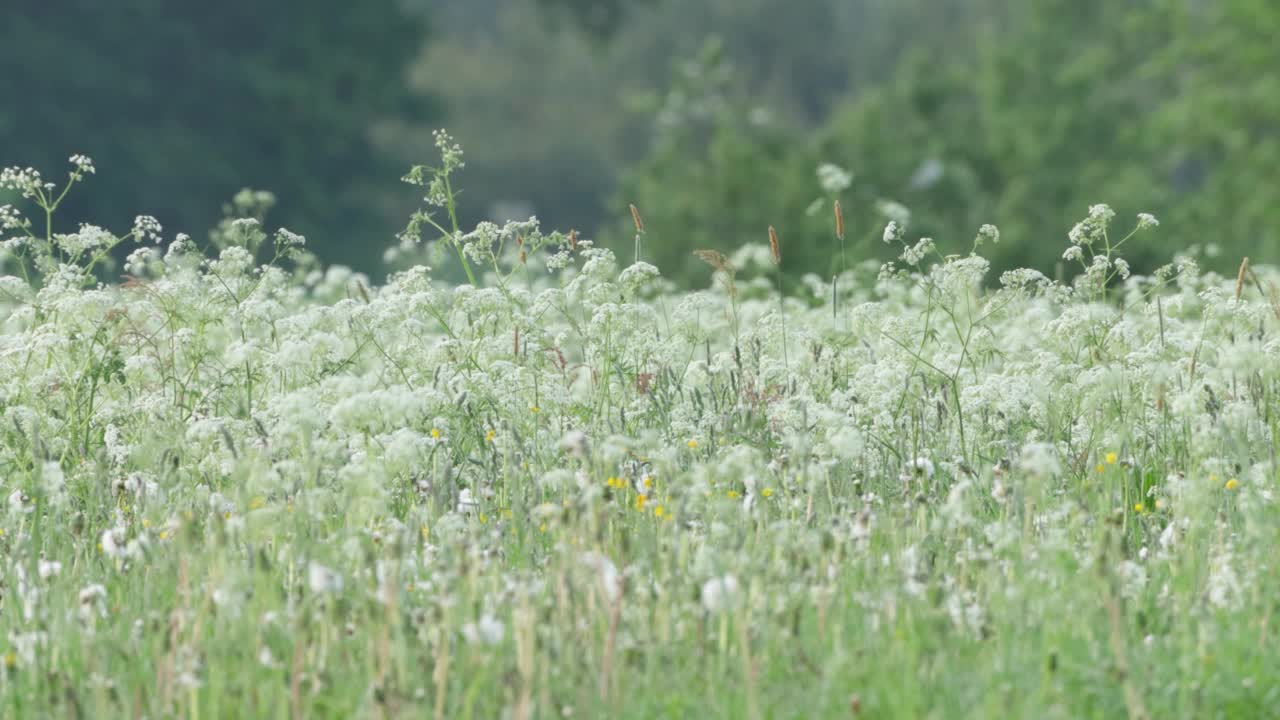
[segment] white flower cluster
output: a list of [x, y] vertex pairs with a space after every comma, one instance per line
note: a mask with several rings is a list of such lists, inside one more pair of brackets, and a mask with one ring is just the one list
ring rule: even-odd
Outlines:
[[[223, 713], [210, 697], [252, 686], [267, 707], [362, 712], [371, 698], [417, 713], [417, 677], [445, 714], [544, 715], [562, 697], [650, 697], [645, 668], [673, 661], [703, 679], [755, 673], [776, 652], [821, 674], [847, 665], [849, 648], [822, 637], [857, 637], [858, 651], [908, 669], [964, 657], [983, 678], [1033, 659], [1028, 688], [1041, 686], [1046, 632], [1053, 634], [1061, 683], [1085, 686], [1112, 657], [1103, 636], [1141, 627], [1168, 658], [1125, 643], [1130, 660], [1169, 678], [1198, 667], [1211, 640], [1223, 668], [1256, 662], [1258, 624], [1280, 587], [1270, 550], [1280, 529], [1273, 486], [1278, 359], [1272, 268], [1255, 266], [1256, 287], [1199, 268], [1188, 256], [1147, 277], [1100, 241], [1114, 214], [1096, 205], [1077, 231], [1081, 275], [1058, 282], [1031, 268], [1005, 272], [994, 287], [982, 255], [942, 255], [933, 239], [904, 240], [905, 217], [889, 218], [883, 239], [904, 244], [896, 264], [851, 272], [844, 301], [832, 308], [820, 280], [787, 298], [747, 276], [772, 264], [765, 245], [734, 252], [735, 285], [677, 292], [651, 263], [626, 264], [573, 233], [541, 235], [534, 220], [460, 233], [458, 250], [481, 270], [473, 283], [453, 287], [418, 265], [377, 284], [348, 269], [262, 264], [254, 242], [300, 250], [304, 238], [284, 229], [269, 237], [253, 216], [227, 221], [209, 259], [186, 238], [133, 253], [122, 285], [101, 285], [89, 264], [118, 239], [92, 224], [60, 235], [40, 274], [0, 277], [0, 460], [7, 501], [0, 529], [0, 568], [11, 610], [0, 619], [18, 692], [30, 692], [78, 672], [130, 687], [83, 696], [83, 715]], [[120, 672], [121, 646], [152, 652], [158, 672]], [[542, 248], [548, 272], [503, 273]], [[124, 699], [164, 694], [164, 706], [123, 707]], [[159, 223], [140, 217], [134, 234], [156, 240]], [[28, 188], [39, 176], [12, 171], [4, 182]], [[923, 698], [911, 713], [946, 715]], [[661, 679], [692, 698], [684, 677]], [[984, 225], [977, 238], [995, 244], [999, 231]], [[1049, 682], [1053, 702], [1073, 702]], [[136, 689], [158, 675], [161, 690]]]
[[824, 192], [830, 195], [837, 195], [848, 189], [852, 184], [852, 174], [839, 166], [831, 163], [822, 163], [817, 169], [817, 177]]
[[158, 220], [151, 216], [141, 215], [135, 218], [133, 229], [133, 235], [138, 242], [144, 242], [149, 239], [158, 244], [163, 241], [163, 229]]

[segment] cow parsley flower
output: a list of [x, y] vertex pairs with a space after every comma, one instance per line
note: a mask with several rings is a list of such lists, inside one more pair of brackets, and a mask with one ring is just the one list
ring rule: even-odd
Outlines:
[[706, 612], [713, 614], [730, 609], [736, 604], [739, 587], [738, 581], [734, 575], [728, 574], [713, 578], [703, 583], [701, 590], [701, 604]]
[[893, 243], [901, 237], [901, 231], [897, 222], [892, 220], [887, 223], [884, 229], [882, 236], [883, 242], [887, 244]]
[[163, 239], [162, 233], [164, 229], [156, 218], [146, 215], [140, 215], [135, 218], [133, 229], [134, 238], [139, 242], [144, 242], [148, 239], [153, 240], [158, 245]]
[[817, 170], [817, 177], [824, 192], [830, 195], [836, 195], [848, 189], [852, 183], [852, 174], [837, 165], [828, 162], [820, 164]]
[[319, 563], [313, 561], [308, 564], [308, 585], [313, 593], [321, 594], [341, 592], [344, 586], [344, 579], [341, 574]]
[[981, 226], [975, 239], [975, 247], [979, 247], [985, 242], [989, 242], [992, 244], [998, 244], [1000, 240], [1000, 234], [998, 229], [995, 225], [989, 224], [985, 224]]
[[92, 159], [82, 154], [76, 154], [69, 157], [69, 161], [75, 168], [74, 172], [77, 174], [96, 174], [96, 169]]
[[462, 634], [469, 644], [497, 645], [502, 642], [505, 632], [505, 626], [501, 621], [486, 613], [481, 616], [478, 621], [466, 623], [462, 628]]

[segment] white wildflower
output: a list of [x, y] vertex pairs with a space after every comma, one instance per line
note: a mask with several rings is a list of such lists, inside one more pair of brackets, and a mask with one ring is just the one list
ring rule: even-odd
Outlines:
[[312, 592], [319, 594], [341, 592], [344, 586], [344, 579], [341, 574], [319, 563], [313, 561], [308, 564], [308, 585]]
[[712, 614], [730, 609], [736, 604], [738, 595], [739, 585], [735, 575], [727, 574], [720, 577], [716, 577], [706, 581], [701, 588], [701, 603], [705, 611]]
[[820, 164], [817, 170], [817, 177], [824, 192], [830, 195], [836, 195], [848, 189], [852, 183], [852, 174], [837, 165], [828, 162]]
[[14, 491], [9, 495], [8, 502], [9, 508], [12, 513], [24, 514], [28, 514], [34, 511], [35, 507], [34, 501], [31, 496], [19, 489]]
[[468, 514], [477, 510], [480, 505], [469, 488], [462, 488], [459, 493], [457, 504], [457, 512], [461, 514]]
[[145, 242], [148, 238], [159, 244], [163, 239], [162, 233], [163, 228], [157, 219], [151, 216], [145, 215], [140, 215], [135, 218], [133, 229], [134, 238], [139, 242]]
[[82, 154], [77, 154], [70, 156], [69, 161], [75, 168], [76, 174], [96, 174], [96, 169], [92, 159]]
[[57, 561], [50, 561], [42, 558], [38, 560], [38, 574], [43, 579], [47, 579], [58, 575], [61, 571], [63, 566], [61, 562]]
[[462, 628], [462, 633], [467, 642], [471, 644], [497, 645], [502, 642], [505, 632], [504, 623], [487, 613], [480, 617], [478, 621], [466, 623]]
[[897, 240], [901, 235], [901, 231], [897, 222], [892, 220], [887, 223], [884, 229], [882, 236], [883, 242], [889, 244]]

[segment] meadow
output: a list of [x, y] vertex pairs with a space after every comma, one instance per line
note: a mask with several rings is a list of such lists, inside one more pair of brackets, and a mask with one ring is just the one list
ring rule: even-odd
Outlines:
[[[79, 155], [56, 185], [32, 169], [8, 168], [0, 181], [18, 200], [0, 209], [4, 256], [0, 289], [0, 568], [0, 717], [870, 718], [1264, 718], [1280, 708], [1280, 671], [1270, 622], [1280, 595], [1276, 572], [1280, 271], [1243, 262], [1236, 277], [1202, 271], [1197, 261], [1215, 248], [1163, 237], [1156, 217], [1119, 218], [1105, 204], [1083, 209], [1075, 228], [1045, 228], [1040, 238], [1001, 238], [997, 227], [961, 228], [935, 242], [891, 221], [882, 239], [902, 251], [895, 263], [862, 262], [842, 248], [840, 209], [830, 215], [835, 276], [812, 274], [783, 295], [776, 261], [787, 252], [786, 217], [728, 255], [689, 247], [688, 262], [707, 265], [706, 289], [679, 291], [646, 258], [646, 247], [682, 240], [645, 234], [642, 209], [633, 207], [635, 246], [615, 252], [529, 222], [458, 228], [453, 180], [462, 151], [440, 133], [440, 163], [408, 173], [424, 202], [388, 258], [403, 266], [382, 283], [308, 257], [304, 238], [262, 220], [263, 197], [247, 193], [207, 242], [169, 233], [145, 215], [127, 232], [58, 226], [57, 208], [68, 191], [93, 192], [94, 164]], [[1059, 242], [1063, 272], [1015, 271], [992, 277], [982, 251], [998, 242]], [[1123, 252], [1134, 243], [1170, 245], [1169, 264], [1146, 276], [1131, 273]], [[447, 283], [444, 265], [468, 281]]]

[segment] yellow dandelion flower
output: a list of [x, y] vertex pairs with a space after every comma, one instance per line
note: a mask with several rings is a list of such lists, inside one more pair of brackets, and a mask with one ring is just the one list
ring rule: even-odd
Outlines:
[[1101, 474], [1105, 472], [1105, 465], [1101, 463], [1097, 464], [1095, 469], [1097, 473]]
[[1105, 463], [1108, 465], [1114, 465], [1118, 460], [1118, 455], [1114, 452], [1108, 452], [1105, 456]]
[[635, 501], [635, 509], [638, 511], [643, 511], [647, 502], [647, 497], [644, 495], [637, 495]]
[[530, 412], [535, 413], [535, 414], [540, 412], [540, 408], [539, 407], [535, 405], [536, 406], [530, 406], [529, 408]]
[[1145, 510], [1145, 505], [1140, 502], [1134, 505], [1135, 512], [1139, 513], [1143, 513]]
[[1225, 489], [1230, 490], [1234, 490], [1238, 488], [1240, 484], [1238, 480], [1234, 478], [1228, 480], [1225, 484]]
[[690, 449], [696, 449], [698, 446], [698, 442], [694, 439], [689, 439], [686, 446]]
[[163, 541], [163, 540], [167, 540], [168, 536], [168, 531], [166, 530], [162, 530], [159, 534], [159, 539]]
[[493, 442], [496, 436], [496, 430], [490, 429], [486, 434], [486, 441]]
[[430, 435], [432, 439], [436, 439], [436, 440], [440, 439], [441, 435], [441, 431], [437, 428], [433, 427], [430, 431]]
[[654, 510], [654, 516], [660, 519], [663, 518], [665, 514], [665, 508], [661, 505], [657, 505]]
[[729, 490], [726, 494], [729, 499], [736, 499], [740, 497], [740, 494], [735, 490]]
[[645, 488], [653, 488], [654, 482], [652, 476], [646, 475], [643, 480], [643, 484]]
[[774, 493], [773, 489], [768, 487], [763, 489], [761, 493], [764, 498], [770, 498]]

